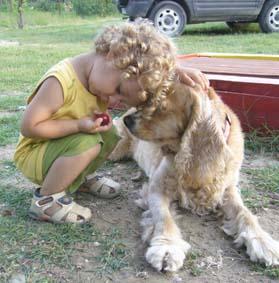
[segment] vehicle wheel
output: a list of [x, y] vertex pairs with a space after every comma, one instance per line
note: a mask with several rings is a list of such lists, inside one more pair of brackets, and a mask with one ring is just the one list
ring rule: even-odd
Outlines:
[[259, 24], [262, 31], [267, 33], [272, 32], [279, 32], [279, 0], [269, 0], [271, 1], [266, 1], [262, 10], [259, 17]]
[[182, 6], [175, 2], [169, 1], [162, 1], [157, 4], [152, 10], [149, 16], [149, 19], [154, 22], [154, 27], [162, 33], [171, 37], [177, 36], [181, 34], [183, 32], [185, 25], [187, 21], [187, 17], [185, 12]]

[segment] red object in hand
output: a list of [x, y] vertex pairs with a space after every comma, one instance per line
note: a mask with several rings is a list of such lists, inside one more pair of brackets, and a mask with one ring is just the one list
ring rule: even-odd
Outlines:
[[94, 116], [95, 119], [102, 118], [101, 126], [105, 126], [109, 124], [110, 120], [110, 118], [108, 114], [104, 113], [95, 113]]

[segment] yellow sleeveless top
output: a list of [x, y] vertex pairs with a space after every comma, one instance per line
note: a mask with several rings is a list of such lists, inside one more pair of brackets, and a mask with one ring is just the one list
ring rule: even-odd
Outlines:
[[[69, 59], [65, 59], [52, 67], [39, 81], [34, 91], [28, 99], [27, 102], [28, 104], [36, 94], [40, 86], [47, 78], [52, 77], [57, 78], [61, 85], [63, 90], [64, 100], [64, 104], [57, 112], [52, 115], [51, 119], [55, 120], [60, 119], [78, 119], [93, 114], [94, 110], [101, 111], [105, 111], [107, 108], [107, 103], [103, 102], [95, 96], [90, 93], [81, 83]], [[28, 138], [20, 135], [14, 156], [14, 160], [17, 167], [23, 172], [26, 177], [35, 183], [39, 183], [42, 178], [42, 161], [49, 140], [45, 140], [36, 138]]]

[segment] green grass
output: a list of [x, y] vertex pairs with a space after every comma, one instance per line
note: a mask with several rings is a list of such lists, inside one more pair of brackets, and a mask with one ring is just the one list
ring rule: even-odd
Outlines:
[[121, 236], [120, 232], [116, 229], [112, 229], [110, 235], [108, 235], [102, 239], [101, 240], [101, 244], [103, 248], [101, 254], [98, 258], [98, 259], [101, 263], [101, 265], [97, 269], [98, 274], [103, 275], [106, 273], [112, 273], [120, 269], [128, 266], [127, 259], [129, 256], [129, 254], [126, 247], [121, 240]]
[[35, 88], [36, 84], [42, 75], [46, 72], [48, 68], [62, 59], [68, 57], [84, 52], [90, 48], [83, 48], [79, 45], [75, 46], [74, 44], [69, 45], [65, 45], [53, 46], [47, 45], [42, 48], [42, 46], [37, 46], [29, 47], [25, 45], [21, 46], [14, 46], [3, 48], [0, 47], [0, 60], [4, 67], [0, 69], [0, 92], [10, 92], [17, 91], [21, 93], [30, 93]]
[[190, 25], [186, 27], [185, 31], [181, 37], [174, 40], [177, 45], [181, 54], [187, 53], [210, 52], [240, 53], [270, 54], [279, 54], [279, 47], [277, 43], [279, 39], [279, 33], [267, 34], [261, 33], [257, 25], [252, 25], [252, 27], [242, 32], [233, 32], [227, 27], [225, 23], [205, 23], [207, 24]]
[[251, 270], [258, 273], [262, 275], [265, 275], [273, 279], [279, 279], [279, 267], [273, 267], [269, 266], [267, 267], [263, 265], [259, 264], [252, 264], [251, 262]]
[[30, 27], [23, 30], [12, 29], [4, 30], [2, 36], [1, 34], [2, 39], [8, 40], [17, 41], [21, 44], [26, 44], [31, 47], [36, 44], [42, 47], [47, 44], [66, 44], [75, 44], [80, 45], [85, 43], [89, 45], [92, 40], [94, 35], [95, 35], [99, 32], [101, 27], [114, 23], [120, 19], [116, 18], [110, 18], [105, 20], [103, 19], [98, 19], [94, 20], [94, 23], [84, 23], [64, 25], [48, 26], [43, 26], [34, 28]]
[[76, 244], [78, 244], [78, 251], [86, 251], [88, 243], [98, 241], [100, 244], [101, 256], [95, 258], [100, 262], [100, 267], [92, 266], [92, 271], [106, 273], [117, 270], [127, 265], [126, 259], [128, 255], [126, 247], [121, 241], [121, 235], [117, 229], [112, 229], [105, 234], [101, 234], [92, 224], [78, 225], [74, 225], [70, 224], [56, 225], [48, 223], [41, 223], [29, 220], [28, 211], [32, 194], [30, 191], [18, 190], [0, 186], [0, 205], [5, 205], [6, 211], [12, 212], [0, 217], [0, 281], [9, 278], [13, 273], [18, 272], [24, 273], [30, 282], [34, 282], [33, 273], [36, 269], [39, 273], [43, 270], [50, 271], [53, 266], [71, 270], [76, 269], [72, 262], [72, 257], [77, 249]]
[[279, 131], [274, 131], [270, 130], [267, 128], [265, 128], [266, 133], [265, 135], [261, 134], [258, 130], [251, 131], [251, 132], [246, 134], [245, 137], [245, 148], [250, 150], [254, 152], [279, 152]]
[[19, 130], [22, 113], [17, 113], [10, 116], [6, 116], [0, 117], [0, 146], [3, 146], [9, 144], [13, 144], [17, 142], [19, 135]]
[[[260, 195], [254, 188], [241, 188], [241, 194], [245, 204], [248, 208], [253, 209], [261, 209], [268, 206], [269, 201], [268, 197], [264, 195]], [[252, 184], [255, 184], [253, 183], [255, 182], [251, 181]]]
[[[41, 26], [68, 25], [84, 23], [88, 23], [92, 22], [92, 17], [82, 17], [78, 16], [73, 13], [69, 13], [65, 12], [60, 14], [60, 16], [58, 12], [45, 12], [31, 9], [26, 7], [24, 10], [24, 21], [25, 25], [24, 29], [28, 28]], [[1, 18], [0, 26], [3, 28], [8, 28], [12, 29], [17, 28], [17, 12], [10, 13], [6, 11], [0, 11], [0, 20]], [[119, 18], [122, 17], [118, 15]]]
[[[43, 73], [52, 65], [64, 58], [88, 51], [92, 45], [93, 39], [100, 30], [105, 26], [109, 24], [116, 24], [122, 22], [121, 17], [93, 18], [81, 19], [81, 18], [69, 16], [64, 16], [59, 19], [58, 15], [54, 15], [47, 13], [45, 17], [50, 17], [47, 24], [37, 25], [28, 24], [24, 30], [20, 30], [13, 28], [8, 28], [0, 21], [1, 40], [17, 41], [20, 45], [16, 46], [0, 47], [0, 60], [3, 66], [0, 70], [0, 91], [15, 91], [30, 92]], [[279, 47], [277, 43], [279, 39], [279, 33], [267, 34], [260, 33], [256, 27], [242, 33], [234, 33], [223, 23], [208, 23], [188, 26], [182, 36], [174, 40], [178, 47], [179, 53], [213, 52], [261, 53], [274, 54], [279, 54]], [[32, 13], [25, 15], [27, 19], [36, 17], [40, 18], [41, 13], [32, 11]]]
[[0, 73], [0, 92], [9, 92], [16, 91], [28, 93], [34, 88], [39, 79], [52, 65], [65, 58], [89, 51], [93, 45], [93, 39], [103, 26], [119, 21], [118, 18], [100, 18], [89, 21], [85, 24], [83, 21], [75, 23], [63, 24], [55, 26], [29, 27], [24, 30], [12, 29], [3, 29], [0, 25], [1, 40], [16, 41], [20, 44], [16, 46], [0, 46], [0, 60], [1, 64]]
[[1, 160], [0, 163], [0, 170], [1, 168], [0, 174], [0, 178], [6, 178], [10, 176], [14, 176], [17, 170], [15, 165], [13, 161], [7, 160]]
[[245, 173], [250, 175], [250, 179], [252, 182], [255, 188], [261, 190], [275, 193], [279, 193], [279, 166], [274, 166], [272, 167], [267, 167], [258, 169], [252, 168], [248, 169], [244, 169]]
[[198, 265], [198, 261], [201, 256], [202, 255], [198, 252], [192, 251], [191, 252], [187, 254], [186, 260], [184, 264], [185, 268], [189, 270], [191, 275], [195, 277], [196, 277], [200, 276], [203, 272], [204, 270]]
[[[120, 16], [103, 18], [81, 18], [70, 15], [59, 15], [28, 10], [25, 14], [26, 27], [23, 31], [16, 28], [16, 14], [0, 13], [0, 28], [1, 40], [15, 41], [19, 44], [15, 46], [0, 46], [0, 112], [11, 112], [4, 116], [0, 114], [0, 146], [17, 143], [21, 116], [21, 111], [16, 112], [19, 106], [24, 105], [26, 97], [30, 94], [40, 77], [54, 64], [60, 60], [89, 50], [92, 46], [92, 40], [105, 25], [121, 23]], [[4, 186], [0, 181], [0, 210], [2, 205], [12, 212], [5, 217], [0, 215], [0, 281], [5, 282], [10, 275], [16, 272], [24, 272], [27, 282], [53, 282], [47, 273], [42, 274], [42, 270], [51, 271], [55, 264], [67, 273], [75, 271], [71, 261], [76, 249], [76, 243], [82, 243], [82, 249], [86, 249], [87, 243], [96, 241], [100, 242], [100, 253], [96, 258], [98, 265], [92, 267], [92, 271], [100, 274], [109, 273], [127, 266], [128, 250], [121, 240], [121, 233], [117, 230], [113, 229], [104, 234], [91, 225], [76, 226], [72, 225], [56, 225], [32, 221], [27, 217], [28, 208], [30, 204], [31, 192], [26, 190], [17, 190], [10, 186]], [[279, 54], [279, 34], [264, 34], [260, 33], [256, 24], [241, 33], [231, 32], [224, 23], [210, 23], [187, 26], [182, 37], [174, 39], [180, 53], [217, 52], [258, 53]], [[278, 193], [278, 167], [249, 171], [255, 188]], [[249, 149], [256, 152], [261, 151], [278, 152], [278, 133], [273, 133], [270, 138], [260, 137], [256, 132], [246, 136], [246, 144]], [[2, 160], [0, 164], [0, 179], [4, 180], [16, 173], [16, 169], [11, 160]], [[198, 276], [202, 271], [197, 264], [197, 254], [192, 253], [188, 258], [187, 265], [194, 276]], [[245, 197], [252, 207], [257, 199], [247, 190], [242, 190]], [[266, 275], [278, 276], [278, 270], [268, 268], [261, 271]], [[105, 166], [109, 169], [112, 164], [108, 161]]]
[[25, 106], [26, 102], [26, 95], [3, 95], [1, 96], [0, 97], [0, 112], [2, 111], [9, 112], [13, 111], [17, 111], [19, 106]]
[[[274, 193], [275, 195], [279, 194], [279, 165], [275, 166], [259, 168], [248, 168], [242, 169], [249, 181], [249, 186], [247, 187], [241, 188], [241, 192], [245, 205], [252, 209], [256, 209], [266, 207], [268, 207], [270, 203], [270, 197], [273, 197]], [[279, 203], [276, 197], [272, 202], [274, 204], [279, 204]]]

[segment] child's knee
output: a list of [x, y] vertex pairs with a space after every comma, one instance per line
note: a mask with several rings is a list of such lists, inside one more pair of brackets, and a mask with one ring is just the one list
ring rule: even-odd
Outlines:
[[85, 157], [90, 157], [91, 159], [95, 159], [99, 154], [101, 151], [102, 147], [101, 143], [99, 143], [90, 148], [86, 151], [81, 154], [87, 156]]
[[104, 142], [103, 141], [100, 135], [96, 135], [79, 133], [79, 134], [74, 135], [73, 134], [69, 140], [65, 140], [66, 144], [67, 143], [65, 151], [73, 152], [78, 153], [82, 153], [89, 150], [90, 151], [91, 149], [100, 147], [100, 143]]

